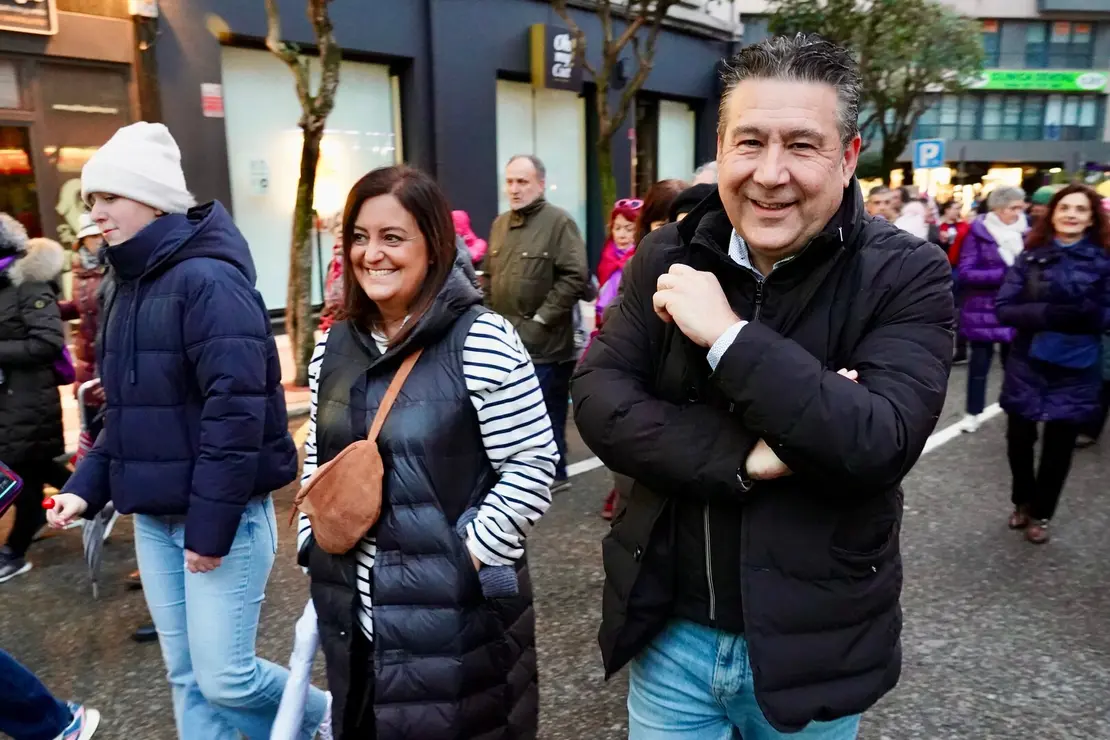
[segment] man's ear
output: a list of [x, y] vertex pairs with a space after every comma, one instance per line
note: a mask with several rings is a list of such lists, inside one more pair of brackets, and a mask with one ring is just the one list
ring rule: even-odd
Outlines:
[[860, 134], [856, 134], [852, 140], [844, 148], [844, 154], [842, 164], [842, 170], [843, 178], [842, 187], [847, 187], [855, 173], [857, 166], [862, 142]]

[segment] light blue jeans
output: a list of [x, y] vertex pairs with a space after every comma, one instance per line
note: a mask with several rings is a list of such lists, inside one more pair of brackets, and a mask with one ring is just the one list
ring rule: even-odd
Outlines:
[[631, 662], [628, 700], [629, 740], [809, 740], [855, 740], [861, 716], [855, 715], [828, 722], [812, 722], [799, 732], [791, 734], [779, 732], [768, 723], [756, 701], [746, 641], [743, 636], [727, 633], [686, 621], [673, 621]]
[[[180, 740], [239, 740], [241, 734], [250, 740], [268, 740], [288, 675], [288, 670], [256, 657], [255, 646], [261, 606], [277, 548], [277, 529], [272, 497], [250, 501], [243, 514], [231, 549], [218, 568], [207, 573], [190, 573], [185, 567], [184, 542], [185, 517], [134, 516], [136, 550], [145, 597], [157, 631], [172, 690], [176, 724]], [[308, 700], [300, 738], [312, 739], [326, 712], [326, 694], [313, 687]]]

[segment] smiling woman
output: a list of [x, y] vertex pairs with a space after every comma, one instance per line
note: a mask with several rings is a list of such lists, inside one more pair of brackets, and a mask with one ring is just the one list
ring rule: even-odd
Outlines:
[[440, 195], [433, 181], [416, 170], [404, 167], [386, 167], [372, 171], [355, 184], [348, 197], [343, 224], [344, 259], [346, 268], [355, 279], [346, 283], [345, 307], [347, 316], [358, 323], [382, 332], [393, 345], [402, 342], [430, 306], [452, 269], [456, 255], [455, 232], [449, 211], [430, 207]]
[[[344, 263], [347, 271], [345, 313], [318, 345], [309, 368], [311, 399], [303, 482], [365, 435], [382, 407], [390, 414], [375, 439], [384, 463], [381, 514], [349, 552], [337, 556], [316, 545], [313, 522], [302, 513], [298, 537], [299, 559], [309, 570], [334, 703], [332, 715], [338, 738], [467, 737], [494, 735], [535, 736], [538, 707], [531, 594], [524, 547], [524, 538], [550, 504], [550, 489], [558, 454], [534, 368], [515, 330], [506, 319], [481, 307], [481, 295], [463, 269], [470, 257], [458, 254], [451, 211], [437, 183], [419, 170], [397, 165], [372, 171], [351, 189], [344, 215]], [[411, 370], [391, 403], [385, 400], [404, 361]]]

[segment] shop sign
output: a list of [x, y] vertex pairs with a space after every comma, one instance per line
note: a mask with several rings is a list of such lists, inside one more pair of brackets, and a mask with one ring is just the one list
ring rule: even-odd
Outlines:
[[53, 35], [58, 32], [56, 7], [55, 0], [0, 0], [0, 31], [10, 31], [14, 32], [47, 35]]
[[575, 50], [576, 43], [573, 35], [569, 30], [541, 23], [532, 25], [530, 29], [532, 85], [537, 89], [555, 89], [579, 92], [582, 84], [582, 67], [577, 61]]
[[970, 88], [984, 90], [1008, 90], [1058, 92], [1102, 92], [1106, 90], [1110, 77], [1107, 73], [1087, 70], [986, 70], [981, 76], [970, 83]]

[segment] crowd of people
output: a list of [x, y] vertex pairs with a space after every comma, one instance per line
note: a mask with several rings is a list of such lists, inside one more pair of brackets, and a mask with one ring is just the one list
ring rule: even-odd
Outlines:
[[[1004, 378], [998, 405], [1007, 415], [1007, 452], [1012, 475], [1012, 511], [1007, 524], [1021, 531], [1031, 544], [1045, 544], [1049, 539], [1049, 526], [1067, 478], [1075, 450], [1094, 446], [1105, 428], [1110, 404], [1110, 279], [1106, 257], [1110, 244], [1110, 203], [1084, 183], [1066, 185], [1046, 185], [1029, 194], [1017, 187], [998, 186], [966, 210], [958, 200], [936, 204], [926, 197], [915, 198], [907, 188], [874, 187], [868, 194], [868, 212], [947, 250], [952, 267], [953, 293], [957, 308], [957, 333], [952, 362], [967, 365], [966, 414], [959, 426], [964, 433], [976, 433], [985, 421], [991, 368], [996, 356]], [[1042, 438], [1040, 459], [1034, 454], [1038, 438]]]
[[[726, 69], [717, 161], [686, 182], [668, 180], [614, 205], [594, 280], [582, 236], [572, 216], [547, 200], [545, 164], [531, 154], [514, 155], [504, 168], [510, 210], [496, 218], [485, 243], [427, 173], [402, 165], [378, 168], [353, 184], [337, 229], [321, 337], [309, 364], [310, 408], [297, 508], [297, 561], [307, 572], [311, 597], [305, 613], [324, 653], [327, 688], [309, 687], [298, 704], [289, 738], [528, 738], [538, 733], [539, 672], [527, 537], [568, 480], [565, 425], [572, 400], [577, 430], [616, 478], [602, 514], [613, 521], [601, 548], [606, 579], [599, 639], [606, 676], [629, 666], [628, 722], [631, 739], [852, 740], [863, 713], [896, 685], [900, 674], [902, 480], [917, 462], [942, 410], [952, 364], [962, 359], [955, 324], [969, 346], [968, 433], [980, 428], [994, 347], [1006, 370], [1002, 398], [1014, 485], [1010, 526], [1043, 544], [1080, 434], [1095, 438], [1106, 412], [1104, 333], [1110, 325], [1110, 227], [1097, 195], [1079, 183], [1052, 192], [1030, 233], [1021, 192], [998, 188], [971, 222], [951, 203], [939, 208], [885, 187], [863, 194], [858, 182], [860, 76], [849, 52], [817, 37], [797, 35], [745, 47]], [[60, 246], [28, 241], [20, 226], [0, 216], [0, 456], [24, 481], [12, 534], [0, 557], [0, 582], [28, 573], [27, 547], [44, 520], [59, 528], [111, 509], [133, 517], [139, 573], [166, 667], [178, 736], [185, 740], [271, 737], [291, 684], [289, 671], [256, 655], [260, 607], [279, 546], [273, 493], [296, 479], [299, 458], [288, 428], [277, 350], [247, 242], [220, 202], [198, 204], [186, 184], [177, 144], [163, 125], [140, 122], [119, 130], [85, 165], [80, 184], [89, 215], [76, 247], [81, 271], [72, 303], [59, 302]], [[0, 730], [19, 740], [90, 740], [102, 720], [97, 710], [54, 698], [34, 674], [0, 651]], [[97, 379], [103, 430], [67, 480], [53, 462], [63, 453], [58, 387], [72, 381], [62, 316], [80, 318], [76, 376]], [[582, 300], [595, 300], [594, 332], [583, 342]], [[1040, 466], [1030, 453], [1044, 422]]]

